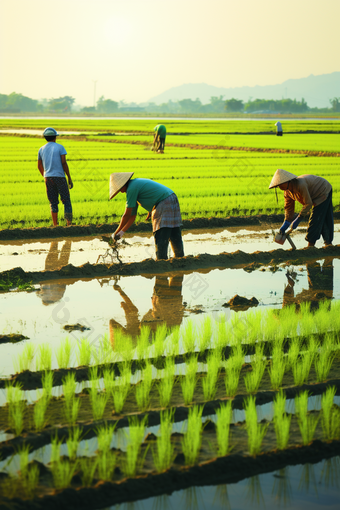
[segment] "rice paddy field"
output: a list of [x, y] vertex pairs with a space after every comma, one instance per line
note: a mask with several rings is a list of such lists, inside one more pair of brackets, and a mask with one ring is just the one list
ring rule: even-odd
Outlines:
[[[283, 138], [275, 137], [272, 121], [169, 121], [164, 155], [151, 152], [153, 120], [0, 119], [0, 506], [7, 509], [74, 508], [90, 509], [149, 508], [252, 508], [337, 508], [340, 495], [340, 224], [335, 224], [334, 246], [305, 249], [306, 225], [302, 223], [293, 237], [297, 250], [272, 243], [272, 232], [282, 221], [283, 198], [279, 191], [279, 202], [267, 187], [277, 167], [298, 174], [318, 174], [332, 182], [334, 212], [339, 211], [340, 178], [339, 165], [339, 121], [285, 121]], [[178, 195], [184, 222], [183, 234], [185, 258], [154, 261], [153, 237], [140, 209], [135, 230], [125, 236], [119, 248], [119, 260], [101, 239], [101, 233], [113, 230], [124, 210], [124, 196], [108, 201], [109, 174], [128, 171], [167, 185]], [[26, 131], [46, 128], [46, 121], [64, 133], [58, 141], [64, 145], [74, 186], [71, 192], [75, 226], [52, 228], [45, 188], [35, 162], [42, 138]], [[18, 133], [1, 133], [10, 128]]]

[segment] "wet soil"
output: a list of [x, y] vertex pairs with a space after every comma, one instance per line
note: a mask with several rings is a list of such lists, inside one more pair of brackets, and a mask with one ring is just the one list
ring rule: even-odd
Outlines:
[[266, 252], [245, 253], [241, 251], [230, 253], [223, 253], [216, 255], [203, 254], [165, 260], [146, 259], [140, 262], [134, 262], [123, 264], [116, 264], [108, 265], [87, 263], [78, 267], [69, 264], [58, 270], [50, 271], [27, 272], [19, 267], [11, 270], [0, 272], [0, 278], [15, 280], [19, 279], [23, 282], [34, 283], [50, 280], [74, 278], [83, 279], [94, 277], [118, 275], [152, 275], [178, 272], [184, 274], [191, 271], [218, 268], [236, 268], [241, 267], [247, 270], [252, 270], [266, 265], [275, 266], [288, 261], [294, 265], [303, 263], [307, 261], [340, 256], [340, 244], [321, 248], [311, 247], [298, 250], [286, 249], [278, 249]]
[[[119, 223], [106, 223], [108, 224], [96, 225], [94, 224], [79, 226], [74, 225], [69, 227], [63, 226], [53, 227], [4, 229], [0, 230], [0, 241], [31, 239], [56, 238], [62, 238], [82, 236], [99, 236], [103, 234], [112, 233], [117, 227]], [[261, 214], [263, 215], [243, 216], [235, 216], [223, 218], [195, 218], [188, 220], [183, 220], [183, 230], [222, 228], [235, 227], [256, 226], [268, 228], [268, 225], [281, 224], [284, 218], [284, 214], [275, 214], [269, 215]], [[130, 227], [129, 232], [152, 232], [152, 225], [148, 222], [141, 222]], [[340, 220], [340, 212], [334, 212], [334, 220]], [[16, 225], [15, 220], [12, 225]]]
[[14, 334], [4, 334], [0, 335], [0, 344], [13, 343], [17, 343], [23, 340], [29, 339], [29, 338], [21, 334], [17, 334], [13, 333]]

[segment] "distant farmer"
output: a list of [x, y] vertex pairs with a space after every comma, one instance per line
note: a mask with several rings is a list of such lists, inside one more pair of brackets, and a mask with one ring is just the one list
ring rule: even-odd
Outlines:
[[[39, 149], [38, 156], [38, 169], [45, 180], [47, 195], [51, 208], [52, 221], [54, 226], [58, 225], [58, 201], [59, 194], [64, 207], [64, 215], [68, 226], [72, 224], [72, 208], [69, 190], [73, 188], [73, 184], [66, 159], [67, 152], [63, 146], [56, 143], [57, 131], [53, 128], [47, 127], [42, 135], [46, 138], [47, 143]], [[68, 185], [66, 180], [65, 173], [68, 179]]]
[[181, 227], [182, 223], [179, 203], [176, 194], [170, 189], [163, 185], [148, 179], [138, 178], [131, 180], [134, 172], [128, 172], [126, 173], [113, 173], [110, 177], [110, 199], [114, 198], [119, 192], [126, 193], [126, 208], [118, 227], [112, 236], [115, 239], [121, 239], [125, 233], [135, 221], [138, 205], [140, 205], [148, 211], [147, 221], [151, 216], [156, 250], [156, 259], [167, 259], [168, 246], [170, 241], [175, 257], [183, 257], [184, 255]]
[[166, 135], [166, 128], [164, 125], [160, 124], [161, 125], [157, 125], [154, 129], [155, 132], [154, 137], [153, 150], [159, 153], [163, 154], [164, 152], [165, 143]]
[[[334, 230], [333, 210], [332, 201], [332, 186], [326, 179], [313, 175], [305, 175], [297, 176], [285, 170], [277, 169], [269, 186], [269, 189], [278, 187], [284, 191], [284, 198], [285, 220], [280, 229], [280, 233], [284, 234], [288, 227], [292, 224], [292, 229], [296, 229], [300, 222], [306, 215], [312, 209], [309, 219], [306, 238], [309, 247], [314, 246], [316, 242], [322, 234], [325, 246], [331, 245], [333, 240]], [[295, 201], [300, 202], [303, 206], [300, 212], [294, 220]]]
[[275, 125], [276, 127], [277, 133], [276, 131], [277, 136], [281, 136], [283, 135], [281, 122], [279, 121], [277, 121]]

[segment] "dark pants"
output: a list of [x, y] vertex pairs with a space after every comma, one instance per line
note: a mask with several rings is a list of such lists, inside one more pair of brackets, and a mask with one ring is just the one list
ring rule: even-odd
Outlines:
[[158, 150], [164, 150], [165, 144], [165, 138], [160, 138], [160, 142], [159, 145]]
[[305, 239], [310, 243], [314, 244], [320, 237], [322, 235], [325, 244], [331, 244], [333, 240], [334, 232], [333, 208], [332, 201], [332, 190], [331, 190], [326, 200], [317, 206], [314, 206], [310, 217], [307, 230], [307, 234]]
[[169, 240], [175, 257], [184, 257], [183, 240], [182, 242], [181, 228], [179, 227], [172, 228], [164, 227], [154, 232], [155, 245], [156, 249], [156, 260], [164, 259], [168, 259], [168, 252]]
[[282, 136], [283, 132], [282, 134], [282, 131], [278, 131], [277, 134], [277, 136]]
[[64, 206], [65, 218], [68, 219], [72, 219], [72, 207], [70, 199], [70, 195], [68, 186], [66, 178], [60, 177], [46, 177], [45, 180], [48, 200], [49, 200], [51, 208], [51, 212], [56, 213], [58, 212], [58, 205], [59, 201], [58, 199], [59, 195]]

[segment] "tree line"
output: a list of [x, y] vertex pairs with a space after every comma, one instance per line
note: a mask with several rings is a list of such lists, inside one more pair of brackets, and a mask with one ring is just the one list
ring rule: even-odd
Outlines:
[[[209, 104], [202, 104], [199, 98], [170, 101], [158, 105], [154, 103], [142, 104], [131, 103], [127, 104], [123, 101], [118, 102], [101, 96], [96, 103], [96, 106], [82, 108], [80, 112], [87, 113], [108, 114], [122, 112], [170, 113], [174, 114], [213, 113], [290, 113], [321, 112], [340, 112], [340, 98], [334, 98], [330, 100], [330, 108], [309, 108], [303, 97], [300, 101], [290, 99], [272, 100], [250, 98], [247, 102], [233, 98], [225, 100], [223, 96], [211, 96]], [[69, 95], [57, 98], [45, 99], [39, 101], [14, 92], [8, 95], [0, 94], [0, 113], [18, 113], [23, 112], [36, 113], [40, 112], [59, 113], [71, 113], [74, 107], [75, 99]]]

